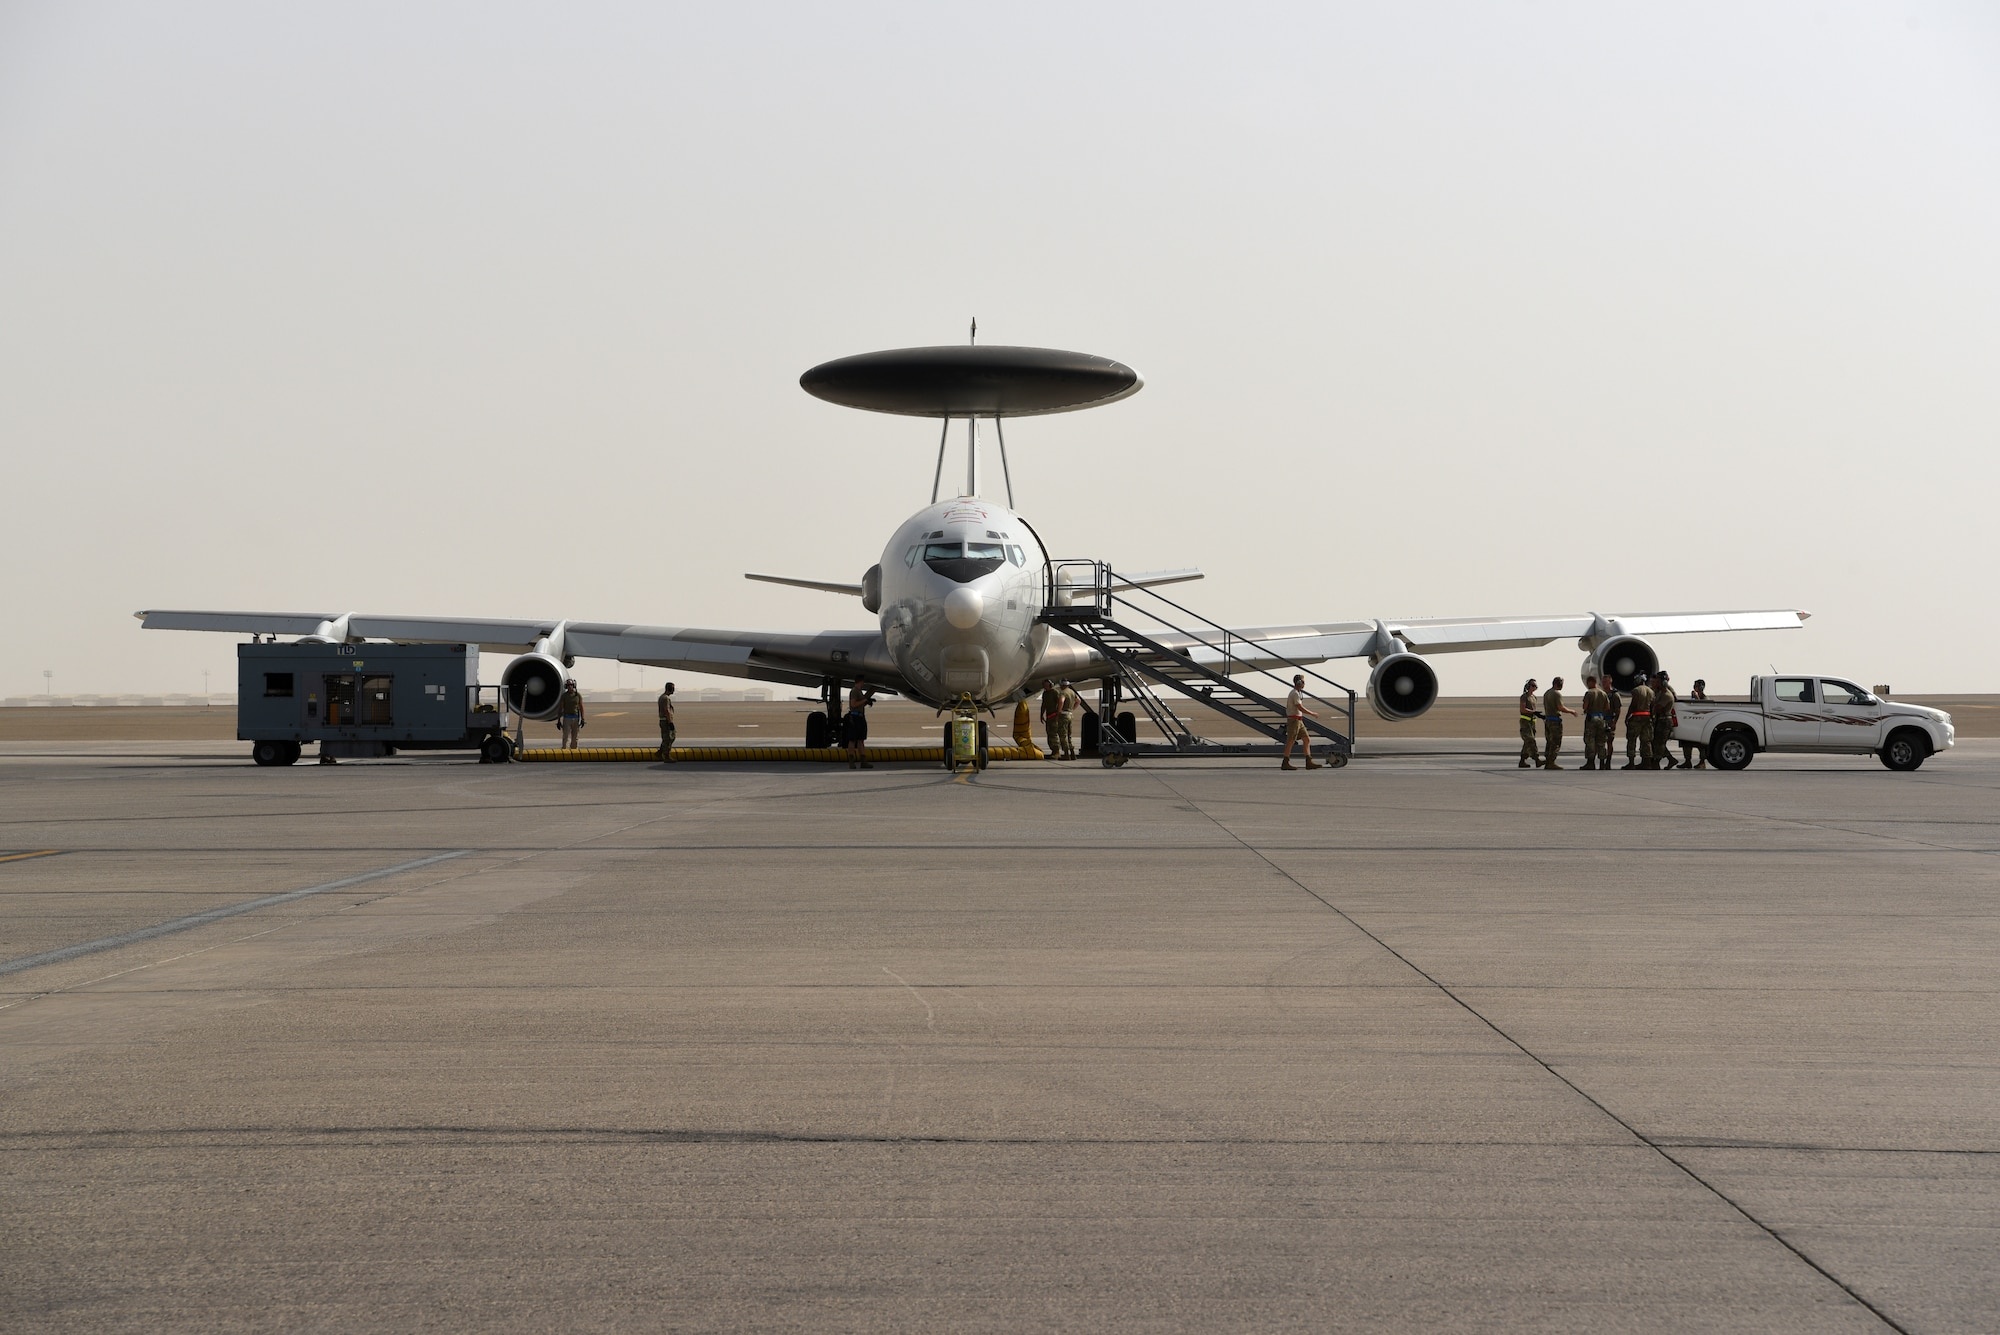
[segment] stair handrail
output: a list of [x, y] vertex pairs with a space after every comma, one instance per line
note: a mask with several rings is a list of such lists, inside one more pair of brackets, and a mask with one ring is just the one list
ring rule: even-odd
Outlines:
[[[1229, 677], [1228, 666], [1232, 660], [1230, 645], [1233, 640], [1260, 647], [1264, 642], [1244, 637], [1163, 595], [1143, 586], [1129, 585], [1129, 589], [1136, 590], [1221, 633], [1225, 644], [1218, 646], [1195, 632], [1168, 622], [1170, 629], [1190, 636], [1195, 642], [1220, 654], [1223, 660], [1222, 674]], [[1338, 681], [1273, 652], [1265, 655], [1346, 695], [1351, 735], [1356, 692]], [[1108, 563], [1096, 563], [1102, 565], [1105, 578], [1104, 598], [1110, 603], [1122, 603], [1145, 615], [1155, 615], [1131, 599], [1111, 592], [1112, 573]], [[1307, 691], [1308, 697], [1331, 708], [1339, 708], [1331, 701]], [[1268, 675], [1277, 675], [1268, 668], [1249, 669]]]

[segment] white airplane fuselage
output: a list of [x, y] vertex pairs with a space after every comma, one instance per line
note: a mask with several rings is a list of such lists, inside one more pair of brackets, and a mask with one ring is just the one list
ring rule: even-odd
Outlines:
[[882, 553], [880, 625], [888, 651], [905, 680], [931, 701], [941, 703], [969, 692], [980, 703], [1003, 701], [1030, 681], [1048, 643], [1049, 627], [1036, 620], [1044, 607], [1045, 551], [1031, 528], [1007, 507], [972, 495], [927, 506], [900, 525]]

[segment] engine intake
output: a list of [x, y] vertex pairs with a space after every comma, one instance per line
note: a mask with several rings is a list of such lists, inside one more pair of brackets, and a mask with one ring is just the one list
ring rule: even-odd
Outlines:
[[567, 674], [563, 664], [548, 655], [530, 652], [515, 659], [503, 671], [501, 682], [508, 707], [526, 718], [540, 721], [554, 717], [558, 711]]
[[1370, 675], [1367, 690], [1368, 702], [1378, 717], [1388, 721], [1401, 721], [1415, 718], [1426, 712], [1436, 701], [1438, 694], [1438, 679], [1432, 667], [1419, 656], [1409, 653], [1396, 653], [1383, 658]]
[[[1593, 656], [1597, 674], [1608, 674], [1617, 690], [1629, 693], [1642, 677], [1650, 676], [1659, 666], [1658, 652], [1648, 643], [1636, 637], [1622, 636], [1613, 638], [1600, 645]], [[1593, 671], [1588, 662], [1585, 668], [1586, 675]]]

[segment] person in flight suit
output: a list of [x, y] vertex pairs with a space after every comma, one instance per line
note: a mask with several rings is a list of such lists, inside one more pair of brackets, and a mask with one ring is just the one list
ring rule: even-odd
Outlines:
[[1652, 710], [1653, 734], [1652, 758], [1648, 768], [1670, 770], [1678, 767], [1670, 753], [1673, 732], [1678, 720], [1674, 709], [1676, 697], [1669, 683], [1669, 674], [1662, 669], [1655, 674]]
[[[1681, 768], [1708, 768], [1706, 757], [1700, 746], [1695, 743], [1683, 741], [1680, 745], [1682, 750], [1682, 759]], [[1693, 684], [1689, 697], [1691, 701], [1704, 702], [1708, 700], [1705, 689], [1705, 680], [1697, 679]], [[1697, 752], [1701, 752], [1698, 764], [1694, 763]]]
[[1626, 715], [1626, 739], [1627, 761], [1623, 768], [1628, 770], [1638, 768], [1651, 757], [1652, 738], [1651, 710], [1653, 693], [1646, 677], [1642, 676], [1636, 679], [1631, 695]]
[[1053, 761], [1061, 759], [1061, 749], [1059, 743], [1059, 733], [1062, 725], [1061, 694], [1057, 682], [1050, 680], [1045, 685], [1040, 698], [1040, 710], [1044, 722], [1047, 747], [1045, 759]]
[[1586, 762], [1582, 768], [1586, 770], [1599, 770], [1599, 756], [1605, 749], [1605, 722], [1608, 704], [1606, 692], [1599, 687], [1599, 679], [1594, 675], [1588, 675], [1584, 678], [1586, 689], [1583, 699], [1584, 709], [1584, 741], [1586, 752]]
[[567, 680], [559, 701], [559, 723], [562, 749], [576, 749], [580, 746], [579, 734], [585, 723], [584, 701], [574, 678]]
[[1563, 768], [1557, 761], [1563, 737], [1563, 715], [1576, 716], [1576, 711], [1569, 708], [1563, 703], [1561, 692], [1564, 679], [1559, 676], [1552, 679], [1551, 685], [1543, 698], [1543, 716], [1546, 745], [1546, 756], [1541, 767], [1551, 770], [1559, 770]]
[[673, 760], [672, 750], [677, 739], [676, 711], [673, 696], [676, 688], [673, 682], [667, 682], [657, 700], [657, 707], [660, 736], [659, 759], [670, 764]]
[[1517, 768], [1532, 768], [1540, 762], [1535, 726], [1540, 710], [1536, 697], [1537, 683], [1534, 679], [1528, 679], [1519, 698], [1519, 726], [1522, 745]]

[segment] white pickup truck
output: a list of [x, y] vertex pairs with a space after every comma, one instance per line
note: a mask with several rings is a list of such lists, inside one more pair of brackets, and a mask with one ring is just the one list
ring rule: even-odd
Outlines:
[[1740, 771], [1761, 751], [1837, 754], [1874, 754], [1891, 770], [1914, 771], [1933, 753], [1953, 746], [1955, 731], [1950, 716], [1941, 710], [1891, 702], [1846, 680], [1816, 676], [1753, 676], [1748, 701], [1677, 699], [1675, 740], [1698, 744], [1716, 768]]

